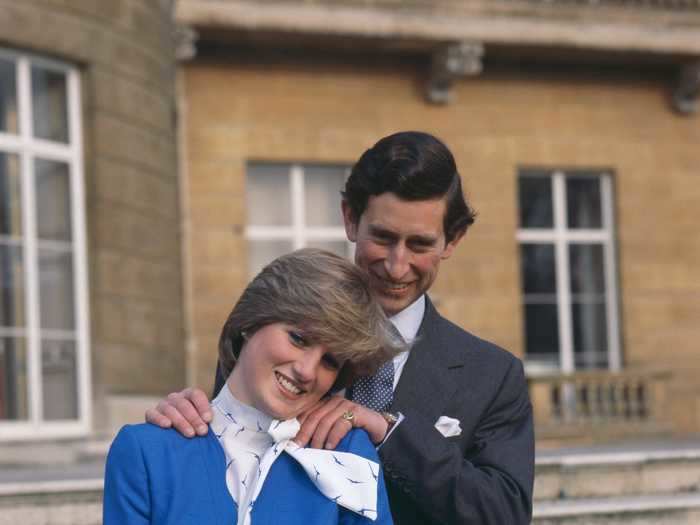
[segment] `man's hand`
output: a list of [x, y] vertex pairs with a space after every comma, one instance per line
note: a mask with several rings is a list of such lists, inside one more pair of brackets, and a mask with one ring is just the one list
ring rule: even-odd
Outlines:
[[187, 437], [193, 437], [196, 433], [201, 436], [206, 435], [208, 431], [207, 423], [212, 420], [211, 407], [206, 395], [200, 388], [188, 388], [180, 392], [171, 393], [164, 399], [159, 402], [155, 408], [148, 409], [145, 414], [146, 422], [165, 428], [174, 427], [178, 432]]
[[[319, 448], [334, 449], [340, 441], [353, 427], [365, 429], [368, 433], [371, 441], [376, 445], [382, 442], [386, 436], [389, 425], [379, 413], [339, 396], [332, 396], [319, 402], [297, 418], [302, 425], [294, 440], [298, 445], [303, 447], [310, 443], [311, 448]], [[351, 412], [355, 416], [351, 422], [341, 417], [345, 412]]]

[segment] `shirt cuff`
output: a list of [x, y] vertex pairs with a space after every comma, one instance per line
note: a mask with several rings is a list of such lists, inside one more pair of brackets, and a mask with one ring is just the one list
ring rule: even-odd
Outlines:
[[401, 423], [405, 418], [405, 416], [400, 412], [397, 413], [398, 418], [397, 421], [387, 433], [385, 437], [376, 447], [378, 451], [384, 443], [388, 440], [391, 435]]

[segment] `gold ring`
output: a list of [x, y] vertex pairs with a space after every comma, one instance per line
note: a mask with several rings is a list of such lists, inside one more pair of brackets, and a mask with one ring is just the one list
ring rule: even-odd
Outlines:
[[353, 412], [354, 411], [348, 410], [342, 414], [341, 418], [344, 420], [348, 422], [353, 426], [353, 422], [355, 416]]

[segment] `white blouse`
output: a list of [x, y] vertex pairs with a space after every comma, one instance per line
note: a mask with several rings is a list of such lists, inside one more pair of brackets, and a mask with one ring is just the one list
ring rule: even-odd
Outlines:
[[212, 401], [213, 415], [211, 427], [225, 452], [226, 462], [226, 481], [229, 492], [238, 505], [238, 525], [249, 525], [254, 504], [273, 463], [284, 451], [299, 462], [316, 486], [325, 496], [342, 506], [376, 521], [377, 480], [380, 467], [377, 463], [351, 453], [309, 448], [301, 448], [292, 441], [301, 426], [296, 419], [282, 421], [276, 420], [256, 409], [237, 400], [225, 384], [218, 396]]

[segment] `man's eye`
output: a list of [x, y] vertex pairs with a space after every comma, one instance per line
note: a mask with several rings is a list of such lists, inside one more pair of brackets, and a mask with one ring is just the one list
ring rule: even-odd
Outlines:
[[422, 244], [414, 244], [410, 246], [411, 250], [416, 253], [423, 253], [427, 252], [432, 249], [432, 245]]
[[291, 330], [289, 331], [288, 332], [288, 336], [290, 340], [294, 345], [302, 347], [307, 346], [307, 342], [305, 338], [298, 332]]

